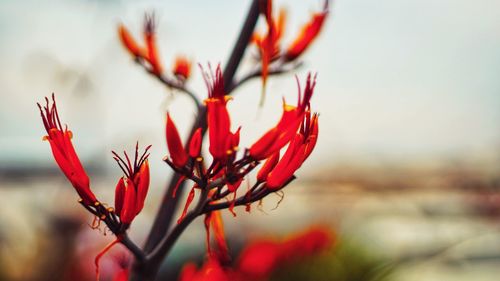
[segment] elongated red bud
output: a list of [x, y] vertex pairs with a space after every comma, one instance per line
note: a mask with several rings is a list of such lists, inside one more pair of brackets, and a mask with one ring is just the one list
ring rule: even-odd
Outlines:
[[137, 184], [136, 182], [137, 192], [136, 214], [137, 215], [143, 209], [145, 200], [148, 192], [150, 181], [150, 177], [149, 166], [148, 159], [147, 161], [146, 159], [140, 167], [138, 174], [136, 176], [138, 180]]
[[185, 150], [180, 137], [179, 133], [175, 124], [167, 112], [166, 135], [167, 144], [171, 159], [175, 166], [182, 167], [186, 164], [188, 160], [188, 156]]
[[133, 220], [135, 218], [136, 212], [136, 189], [134, 185], [133, 181], [128, 178], [127, 178], [123, 181], [125, 181], [125, 195], [123, 204], [122, 209], [120, 215], [121, 222], [125, 224], [130, 224]]
[[304, 160], [305, 146], [303, 143], [303, 135], [297, 134], [293, 141], [290, 144], [282, 158], [279, 161], [275, 167], [269, 174], [266, 181], [266, 185], [269, 189], [274, 190], [281, 188], [293, 175], [296, 170], [300, 167]]
[[193, 135], [190, 141], [189, 146], [189, 153], [190, 157], [195, 158], [199, 156], [201, 148], [202, 140], [201, 128], [198, 128]]
[[318, 121], [318, 115], [314, 114], [312, 118], [310, 128], [311, 126], [311, 131], [309, 135], [306, 140], [306, 147], [305, 151], [304, 160], [305, 160], [309, 157], [316, 145], [318, 136], [319, 129], [318, 126], [319, 126]]
[[120, 215], [121, 213], [125, 197], [125, 192], [126, 188], [125, 187], [124, 179], [125, 178], [121, 177], [118, 182], [115, 189], [115, 202], [114, 206], [116, 214]]
[[131, 54], [136, 57], [145, 57], [145, 50], [140, 47], [124, 25], [120, 24], [118, 28], [118, 31], [120, 39], [123, 45], [130, 53]]
[[290, 61], [294, 60], [302, 54], [311, 44], [316, 37], [317, 37], [321, 30], [325, 20], [328, 13], [328, 1], [330, 0], [325, 0], [325, 6], [323, 11], [318, 13], [313, 14], [312, 18], [308, 23], [303, 26], [298, 36], [288, 48], [284, 56], [286, 61]]
[[271, 172], [278, 162], [280, 154], [278, 150], [268, 158], [265, 162], [262, 167], [259, 171], [257, 175], [257, 181], [262, 182], [266, 181], [268, 174]]
[[151, 66], [151, 71], [157, 75], [161, 75], [162, 71], [162, 67], [158, 53], [158, 50], [156, 42], [155, 24], [155, 20], [154, 15], [146, 15], [145, 19], [144, 36], [146, 44], [147, 54], [147, 58], [146, 58], [149, 62]]

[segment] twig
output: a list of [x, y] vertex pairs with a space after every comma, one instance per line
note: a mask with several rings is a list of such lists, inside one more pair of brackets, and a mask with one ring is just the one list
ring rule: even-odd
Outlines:
[[[283, 74], [299, 68], [304, 64], [301, 62], [292, 64], [279, 61], [274, 66], [270, 66], [268, 74], [270, 76]], [[262, 71], [261, 67], [259, 67], [252, 71], [251, 71], [229, 86], [229, 92], [231, 92], [245, 83], [251, 80], [251, 79], [260, 77], [262, 75]]]
[[189, 90], [186, 86], [184, 82], [176, 79], [172, 79], [164, 74], [157, 74], [147, 65], [143, 59], [137, 58], [136, 61], [144, 70], [150, 74], [155, 77], [163, 84], [167, 87], [173, 89], [181, 91], [185, 94], [192, 100], [196, 107], [198, 114], [200, 114], [202, 107], [202, 105], [196, 96], [193, 91]]

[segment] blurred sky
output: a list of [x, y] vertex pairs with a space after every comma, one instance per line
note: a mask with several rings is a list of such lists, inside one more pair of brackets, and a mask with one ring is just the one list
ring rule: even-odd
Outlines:
[[[368, 159], [402, 159], [409, 162], [416, 157], [466, 157], [499, 153], [500, 144], [500, 1], [494, 0], [339, 0], [334, 3], [330, 17], [319, 39], [303, 58], [306, 65], [297, 73], [303, 81], [307, 71], [318, 71], [318, 83], [312, 107], [320, 113], [320, 137], [317, 150], [311, 159], [310, 167], [357, 157]], [[153, 160], [159, 160], [167, 153], [164, 141], [164, 111], [169, 110], [185, 135], [194, 112], [189, 100], [180, 94], [172, 94], [135, 64], [119, 43], [116, 30], [118, 23], [123, 22], [136, 36], [140, 34], [144, 12], [154, 10], [159, 19], [158, 36], [161, 56], [166, 67], [170, 67], [176, 54], [185, 54], [201, 64], [225, 62], [235, 40], [250, 1], [236, 0], [202, 1], [162, 1], [32, 0], [26, 1], [2, 0], [0, 6], [0, 166], [53, 165], [48, 144], [41, 141], [44, 131], [35, 103], [53, 92], [57, 94], [62, 122], [68, 123], [75, 135], [74, 142], [85, 163], [111, 163], [110, 150], [131, 149], [137, 139], [144, 144], [153, 143]], [[284, 95], [290, 102], [296, 99], [296, 85], [292, 74], [270, 80], [265, 107], [259, 111], [260, 81], [256, 80], [239, 89], [230, 105], [234, 127], [242, 123], [242, 143], [248, 145], [276, 121], [281, 113], [281, 99]], [[311, 12], [321, 8], [320, 0], [275, 1], [277, 6], [287, 6], [290, 15], [284, 42], [289, 42], [302, 23], [307, 21]], [[202, 99], [207, 93], [197, 68], [190, 85]], [[241, 73], [252, 65], [252, 49], [248, 51]]]

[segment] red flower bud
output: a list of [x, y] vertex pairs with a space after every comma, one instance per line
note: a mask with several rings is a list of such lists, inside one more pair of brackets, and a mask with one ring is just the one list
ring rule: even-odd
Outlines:
[[136, 206], [137, 202], [136, 193], [136, 188], [132, 180], [125, 178], [124, 181], [124, 197], [120, 214], [119, 214], [121, 222], [125, 224], [130, 224], [136, 216]]
[[125, 186], [124, 177], [121, 177], [118, 182], [115, 189], [115, 205], [114, 203], [115, 212], [119, 215], [120, 215], [122, 210], [125, 197], [125, 192], [126, 188]]
[[135, 176], [134, 183], [137, 189], [137, 197], [136, 214], [139, 214], [142, 209], [143, 209], [145, 200], [148, 192], [150, 181], [150, 176], [149, 165], [148, 160], [145, 160], [142, 165], [141, 165], [139, 170]]
[[185, 150], [181, 139], [178, 131], [173, 121], [167, 112], [166, 132], [166, 136], [167, 144], [171, 159], [174, 165], [178, 167], [182, 167], [186, 164], [188, 160], [188, 156]]
[[124, 25], [120, 24], [118, 28], [118, 31], [120, 39], [123, 45], [133, 56], [145, 58], [146, 57], [146, 53], [144, 49], [140, 47]]
[[303, 136], [298, 133], [290, 143], [285, 153], [275, 167], [269, 174], [266, 181], [266, 185], [269, 189], [273, 190], [281, 188], [293, 175], [296, 170], [300, 167], [304, 159], [305, 145], [303, 145]]
[[201, 128], [198, 128], [193, 135], [190, 141], [189, 146], [189, 153], [190, 157], [195, 158], [199, 156], [201, 148], [202, 140]]
[[[265, 7], [261, 6], [261, 10], [261, 12], [265, 15], [267, 24], [267, 32], [264, 36], [258, 33], [254, 33], [251, 40], [257, 47], [259, 51], [261, 59], [262, 94], [261, 101], [261, 105], [264, 100], [265, 90], [269, 69], [269, 64], [279, 58], [280, 48], [280, 42], [283, 34], [285, 21], [286, 17], [286, 13], [284, 9], [281, 9], [277, 19], [273, 18], [272, 7], [272, 1], [268, 0]], [[262, 11], [263, 8], [266, 11]]]
[[321, 12], [313, 14], [311, 21], [303, 26], [298, 36], [288, 48], [284, 56], [286, 61], [290, 61], [294, 60], [302, 54], [310, 45], [320, 32], [325, 20], [328, 13], [328, 4], [329, 0], [325, 0], [324, 10]]
[[278, 163], [279, 157], [280, 156], [279, 151], [277, 151], [268, 158], [265, 162], [262, 167], [259, 171], [257, 175], [257, 181], [262, 182], [266, 181], [268, 175], [276, 165]]
[[315, 146], [317, 141], [319, 128], [318, 127], [318, 114], [314, 113], [312, 119], [310, 123], [310, 128], [307, 133], [306, 146], [304, 158], [304, 162], [307, 159], [312, 152]]
[[146, 60], [147, 59], [151, 66], [151, 70], [154, 74], [159, 75], [162, 73], [162, 68], [159, 57], [158, 52], [156, 41], [155, 26], [155, 20], [154, 15], [145, 15], [144, 36], [146, 44], [147, 54]]

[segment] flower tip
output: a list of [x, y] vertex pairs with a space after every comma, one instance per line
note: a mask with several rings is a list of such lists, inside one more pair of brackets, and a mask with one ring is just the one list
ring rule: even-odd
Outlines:
[[191, 67], [192, 63], [187, 57], [183, 56], [177, 56], [174, 63], [173, 70], [174, 75], [182, 80], [188, 80], [191, 74]]

